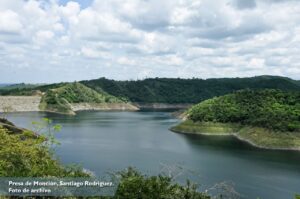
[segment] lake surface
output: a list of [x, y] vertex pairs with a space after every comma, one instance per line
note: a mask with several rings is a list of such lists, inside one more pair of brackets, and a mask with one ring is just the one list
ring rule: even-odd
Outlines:
[[13, 113], [7, 118], [19, 126], [30, 128], [31, 121], [36, 121], [44, 117], [51, 118], [54, 122], [62, 125], [62, 131], [58, 133], [57, 137], [61, 144], [56, 151], [62, 162], [66, 164], [77, 163], [98, 175], [102, 175], [109, 171], [119, 171], [129, 166], [133, 166], [148, 174], [157, 174], [167, 167], [162, 165], [179, 165], [183, 167], [183, 173], [178, 180], [188, 177], [201, 184], [201, 189], [207, 189], [217, 183], [225, 181], [233, 182], [236, 190], [246, 198], [277, 199], [292, 199], [296, 192], [300, 193], [300, 152], [277, 151], [256, 149], [231, 137], [215, 137], [188, 135], [177, 134], [167, 130], [179, 122], [170, 112], [148, 112], [80, 112], [75, 116], [68, 116], [55, 114], [34, 112], [30, 113]]

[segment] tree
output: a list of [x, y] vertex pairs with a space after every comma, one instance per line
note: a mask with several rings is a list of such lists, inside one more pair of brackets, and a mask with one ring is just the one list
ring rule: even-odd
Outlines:
[[35, 133], [43, 137], [45, 140], [43, 143], [45, 146], [50, 148], [51, 149], [55, 148], [57, 145], [61, 145], [55, 137], [55, 133], [59, 132], [61, 130], [62, 126], [58, 124], [53, 124], [52, 120], [48, 118], [43, 118], [42, 121], [34, 121], [32, 122], [33, 130]]
[[180, 185], [177, 183], [173, 182], [171, 178], [166, 176], [161, 175], [155, 176], [150, 176], [144, 175], [132, 168], [129, 168], [125, 170], [117, 173], [116, 176], [120, 181], [118, 188], [114, 197], [116, 199], [127, 199], [138, 198], [161, 199], [210, 199], [211, 197], [206, 194], [197, 191], [197, 186], [189, 181], [187, 181], [186, 185]]
[[58, 143], [54, 136], [61, 128], [61, 125], [53, 124], [51, 120], [45, 117], [42, 121], [37, 122], [33, 122], [34, 130], [36, 131], [25, 130], [19, 134], [12, 134], [8, 132], [8, 130], [0, 127], [0, 177], [51, 177], [49, 176], [58, 177], [89, 177], [90, 175], [84, 172], [81, 167], [75, 165], [67, 166], [63, 166], [56, 157], [52, 150]]

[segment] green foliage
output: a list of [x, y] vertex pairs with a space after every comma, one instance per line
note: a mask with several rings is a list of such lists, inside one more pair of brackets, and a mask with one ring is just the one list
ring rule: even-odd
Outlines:
[[0, 95], [32, 95], [36, 93], [35, 91], [34, 91], [36, 87], [41, 86], [37, 84], [28, 84], [20, 83], [22, 84], [17, 84], [9, 85], [1, 87], [0, 88]]
[[26, 177], [49, 176], [64, 176], [64, 169], [59, 165], [58, 161], [52, 158], [46, 147], [41, 146], [43, 139], [22, 139], [20, 135], [9, 135], [4, 129], [0, 129], [0, 176], [4, 176], [11, 177], [13, 176], [18, 177]]
[[296, 194], [295, 197], [295, 199], [300, 199], [300, 195]]
[[120, 183], [117, 190], [116, 194], [114, 198], [119, 199], [145, 198], [150, 199], [183, 199], [181, 198], [190, 199], [209, 199], [210, 197], [203, 193], [197, 192], [197, 186], [189, 181], [187, 181], [187, 185], [183, 186], [173, 182], [171, 178], [164, 176], [160, 175], [156, 176], [149, 176], [143, 175], [139, 172], [129, 167], [128, 169], [117, 174], [120, 178]]
[[235, 92], [235, 93], [207, 100], [194, 106], [187, 111], [188, 118], [195, 122], [210, 122], [233, 123], [240, 123], [244, 125], [247, 125], [263, 127], [269, 129], [281, 131], [300, 131], [300, 92], [287, 92], [276, 90], [268, 89], [262, 91], [246, 90]]
[[[91, 102], [98, 103], [102, 103], [106, 102], [110, 103], [115, 102], [121, 102], [118, 99], [104, 92], [100, 93], [97, 92], [85, 86], [80, 83], [71, 83], [61, 87], [52, 90], [53, 94], [60, 98], [67, 100], [70, 103]], [[51, 100], [50, 102], [47, 103], [51, 103]]]
[[20, 134], [24, 133], [24, 129], [16, 127], [13, 123], [4, 118], [1, 118], [0, 116], [0, 127], [6, 130], [8, 130], [6, 131], [10, 134]]
[[[15, 134], [11, 134], [8, 130], [1, 127], [0, 130], [0, 177], [47, 177], [51, 176], [62, 177], [66, 177], [89, 176], [83, 172], [81, 168], [77, 167], [66, 167], [62, 166], [58, 160], [54, 156], [49, 147], [56, 143], [52, 131], [57, 131], [60, 127], [57, 125], [51, 125], [51, 120], [45, 118], [44, 121], [45, 125], [40, 129], [45, 129], [47, 133], [46, 136], [36, 136], [36, 134], [30, 131], [23, 131], [23, 133]], [[35, 121], [35, 125], [43, 126], [36, 122]]]
[[71, 107], [71, 103], [111, 103], [124, 102], [119, 99], [104, 92], [97, 92], [79, 83], [70, 83], [54, 89], [49, 89], [42, 98], [40, 108], [43, 110], [47, 110], [64, 113], [71, 113], [72, 111]]
[[82, 81], [81, 83], [95, 90], [100, 92], [104, 91], [114, 96], [125, 98], [132, 102], [151, 103], [197, 103], [210, 98], [227, 94], [238, 90], [250, 88], [251, 89], [266, 89], [270, 88], [283, 90], [300, 91], [300, 86], [293, 80], [287, 78], [270, 76], [258, 76], [260, 77], [246, 78], [231, 78], [209, 79], [206, 80], [198, 79], [162, 78], [156, 78], [134, 81], [116, 81], [103, 78], [87, 81]]
[[[245, 78], [230, 78], [208, 79], [207, 80], [192, 78], [194, 79], [166, 78], [156, 78], [134, 81], [116, 81], [103, 78], [87, 81], [82, 81], [81, 83], [90, 88], [102, 94], [108, 94], [117, 97], [123, 101], [127, 101], [145, 103], [197, 103], [210, 98], [227, 94], [242, 89], [276, 89], [294, 91], [300, 91], [300, 86], [299, 82], [285, 77], [269, 76], [257, 76], [259, 77]], [[47, 92], [56, 104], [62, 104], [66, 103], [65, 101], [57, 99], [50, 93], [48, 93], [49, 90], [67, 86], [68, 88], [69, 83], [60, 83], [56, 84], [52, 84], [39, 86], [32, 88], [18, 88], [7, 90], [0, 90], [0, 95], [32, 95], [38, 91]], [[67, 96], [67, 101], [71, 98], [74, 99], [70, 96]], [[81, 95], [79, 99], [83, 99]]]
[[33, 121], [32, 124], [34, 133], [39, 135], [40, 137], [44, 139], [43, 145], [48, 148], [51, 149], [56, 147], [56, 145], [60, 145], [60, 143], [56, 140], [55, 135], [55, 133], [59, 132], [61, 129], [62, 128], [61, 125], [57, 124], [53, 125], [52, 122], [52, 120], [48, 118], [43, 118], [42, 121]]
[[0, 84], [0, 90], [6, 90], [19, 89], [30, 88], [34, 88], [41, 85], [37, 84], [29, 84], [21, 83], [19, 84], [13, 84], [2, 86]]
[[[60, 87], [65, 85], [68, 83], [57, 83], [55, 84], [40, 85], [24, 86], [20, 85], [4, 87], [5, 88], [0, 88], [0, 95], [5, 95], [24, 96], [29, 96], [33, 95], [37, 93], [37, 91], [45, 92], [48, 90]], [[25, 85], [27, 85], [26, 83]]]

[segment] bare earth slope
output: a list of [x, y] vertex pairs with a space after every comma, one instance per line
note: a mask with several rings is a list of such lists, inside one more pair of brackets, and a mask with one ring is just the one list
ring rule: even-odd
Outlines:
[[35, 111], [39, 111], [39, 106], [41, 98], [40, 96], [0, 96], [0, 112], [1, 112], [5, 111], [2, 109], [6, 109], [9, 108], [10, 110], [10, 112], [24, 112]]

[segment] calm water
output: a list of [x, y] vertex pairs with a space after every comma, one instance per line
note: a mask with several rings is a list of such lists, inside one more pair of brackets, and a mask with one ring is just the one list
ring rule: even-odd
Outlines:
[[133, 166], [148, 174], [157, 174], [163, 168], [162, 164], [171, 165], [181, 165], [184, 169], [184, 174], [192, 178], [201, 184], [201, 188], [205, 189], [219, 182], [228, 181], [235, 183], [235, 189], [246, 198], [279, 199], [292, 199], [296, 192], [300, 193], [300, 152], [292, 152], [259, 150], [230, 137], [215, 137], [184, 135], [171, 132], [167, 129], [180, 121], [171, 116], [170, 112], [81, 112], [74, 116], [67, 116], [45, 113], [15, 113], [10, 115], [9, 119], [19, 126], [30, 127], [30, 123], [40, 118], [47, 117], [62, 125], [63, 129], [57, 136], [62, 145], [57, 149], [57, 153], [63, 163], [79, 163], [85, 168], [94, 172], [99, 175], [109, 171], [121, 170], [129, 166]]

